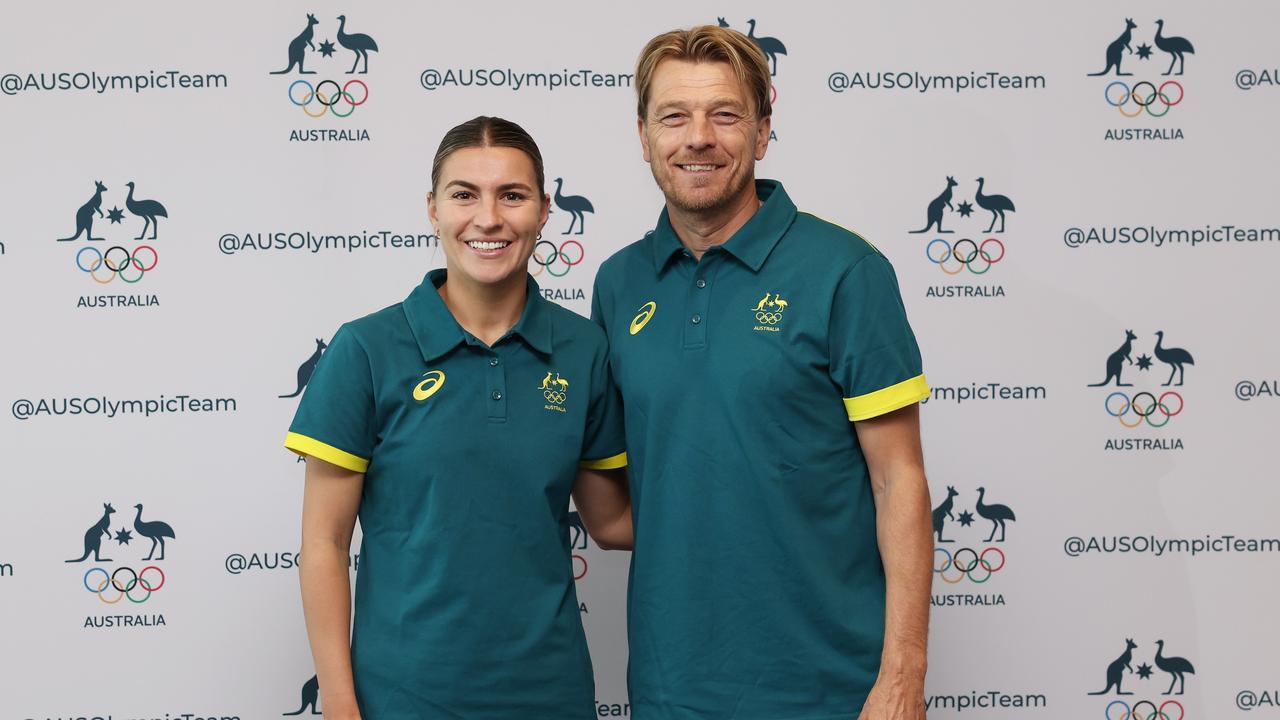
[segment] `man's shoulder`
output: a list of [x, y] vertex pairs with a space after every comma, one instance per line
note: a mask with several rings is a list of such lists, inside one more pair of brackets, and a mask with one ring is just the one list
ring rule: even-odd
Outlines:
[[651, 240], [652, 230], [645, 233], [643, 237], [623, 247], [608, 258], [601, 264], [597, 277], [611, 273], [623, 272], [633, 267], [638, 263], [648, 263], [651, 269], [653, 260]]
[[865, 258], [873, 255], [883, 257], [879, 250], [861, 233], [827, 220], [811, 213], [801, 211], [797, 213], [795, 221], [789, 235], [795, 240], [793, 247], [798, 251], [820, 259], [826, 264], [841, 271], [846, 270]]
[[575, 344], [581, 343], [583, 346], [596, 349], [602, 349], [607, 347], [607, 337], [603, 329], [589, 319], [556, 303], [549, 301], [544, 301], [546, 305], [546, 310], [553, 323], [557, 344], [561, 338], [565, 338]]

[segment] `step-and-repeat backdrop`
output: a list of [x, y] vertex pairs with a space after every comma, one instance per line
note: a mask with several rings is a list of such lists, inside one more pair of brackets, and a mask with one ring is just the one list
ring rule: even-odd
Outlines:
[[[1275, 201], [1280, 74], [1276, 5], [1255, 3], [764, 3], [255, 3], [242, 0], [197, 8], [183, 3], [25, 3], [0, 29], [0, 210], [1, 399], [0, 578], [3, 718], [266, 718], [320, 713], [296, 584], [303, 466], [280, 445], [312, 369], [340, 323], [401, 300], [444, 257], [424, 215], [430, 160], [444, 130], [479, 113], [519, 121], [542, 145], [554, 208], [531, 269], [547, 297], [585, 315], [598, 264], [652, 226], [662, 203], [637, 143], [632, 65], [646, 39], [665, 29], [717, 22], [750, 34], [767, 54], [776, 84], [774, 135], [759, 175], [781, 179], [802, 208], [864, 233], [894, 262], [934, 392], [922, 411], [936, 540], [928, 697], [931, 718], [1207, 720], [1241, 716], [1280, 718], [1277, 491], [1274, 456], [1280, 397], [1274, 280], [1280, 265], [1280, 214]], [[625, 591], [628, 557], [574, 536], [574, 569], [597, 678], [599, 716], [627, 717]]]

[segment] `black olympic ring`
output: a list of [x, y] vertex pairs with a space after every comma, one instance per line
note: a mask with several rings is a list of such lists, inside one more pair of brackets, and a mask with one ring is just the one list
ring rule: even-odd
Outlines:
[[[116, 245], [107, 249], [105, 253], [92, 246], [82, 247], [76, 254], [75, 262], [78, 269], [89, 274], [98, 284], [106, 284], [111, 282], [117, 277], [129, 284], [137, 283], [148, 272], [154, 269], [158, 263], [158, 253], [151, 245], [139, 245], [131, 252], [122, 246]], [[97, 253], [99, 257], [94, 260], [89, 267], [85, 267], [81, 257], [87, 252]], [[150, 263], [144, 266], [139, 252], [145, 249], [151, 253]], [[124, 255], [119, 261], [112, 261], [110, 253], [117, 250]], [[105, 280], [98, 277], [97, 271], [104, 266], [109, 272]], [[137, 271], [137, 275], [131, 278], [124, 273], [131, 268]]]
[[[546, 240], [539, 240], [535, 245], [531, 259], [538, 266], [532, 274], [537, 277], [545, 270], [554, 277], [562, 277], [568, 273], [570, 268], [581, 263], [585, 256], [584, 248], [578, 241], [570, 239], [565, 241], [557, 248], [555, 244]], [[570, 244], [576, 245], [578, 249], [578, 258], [571, 260], [566, 251]], [[563, 271], [557, 272], [552, 266], [558, 262], [563, 262], [565, 266]], [[539, 248], [545, 244], [550, 248], [545, 254], [539, 254]]]
[[[935, 562], [934, 572], [942, 577], [944, 581], [950, 584], [955, 584], [967, 577], [973, 582], [979, 584], [985, 583], [997, 572], [1003, 569], [1006, 563], [1006, 557], [1002, 550], [994, 546], [984, 548], [980, 555], [976, 550], [967, 547], [956, 551], [953, 555], [947, 548], [935, 547], [935, 557], [939, 551], [947, 557], [941, 567], [937, 567]], [[999, 564], [995, 565], [986, 557], [990, 553], [997, 554], [1000, 558]], [[985, 570], [987, 575], [979, 579], [972, 572], [979, 569]], [[953, 580], [945, 573], [954, 568], [958, 573]], [[967, 560], [962, 560], [961, 554], [967, 552], [971, 555]]]
[[[164, 573], [157, 565], [151, 565], [144, 568], [139, 572], [127, 566], [122, 566], [109, 574], [102, 567], [91, 567], [83, 576], [82, 583], [88, 591], [97, 595], [101, 601], [107, 604], [114, 604], [127, 597], [132, 603], [139, 604], [146, 602], [152, 594], [162, 588], [166, 581]], [[95, 572], [100, 573], [104, 579], [95, 587], [91, 586], [88, 577]], [[145, 573], [152, 570], [159, 574], [159, 582], [153, 585], [145, 578]], [[126, 584], [122, 584], [116, 577], [123, 571], [128, 571], [132, 577]], [[139, 586], [148, 593], [139, 599], [132, 596], [132, 591]], [[118, 593], [114, 599], [107, 599], [104, 592], [109, 586]]]
[[[365, 103], [369, 97], [369, 91], [367, 85], [359, 79], [351, 79], [344, 85], [340, 86], [336, 81], [329, 79], [321, 81], [313, 88], [308, 80], [299, 79], [290, 84], [287, 93], [289, 100], [294, 104], [302, 108], [307, 115], [314, 118], [319, 118], [331, 110], [336, 117], [348, 117], [354, 112], [355, 108]], [[292, 91], [299, 85], [305, 86], [307, 93], [302, 101], [293, 98]], [[365, 95], [357, 102], [349, 90], [357, 84], [363, 88]], [[307, 109], [315, 99], [323, 108], [319, 113], [313, 114]], [[351, 108], [345, 113], [339, 112], [335, 106], [341, 100], [345, 100]], [[329, 84], [334, 85], [334, 91], [326, 97], [322, 92], [322, 88]]]

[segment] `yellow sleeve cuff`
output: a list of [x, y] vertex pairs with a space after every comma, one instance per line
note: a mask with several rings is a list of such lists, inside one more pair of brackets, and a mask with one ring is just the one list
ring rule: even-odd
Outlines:
[[624, 467], [628, 464], [626, 451], [613, 456], [597, 460], [581, 460], [578, 467], [585, 469], [602, 470], [616, 469]]
[[851, 398], [845, 398], [844, 402], [850, 421], [858, 421], [873, 418], [918, 402], [929, 397], [930, 391], [923, 374], [880, 390]]
[[365, 472], [370, 464], [370, 460], [363, 458], [304, 435], [290, 432], [286, 436], [285, 447], [299, 455], [315, 457], [348, 470], [361, 473]]

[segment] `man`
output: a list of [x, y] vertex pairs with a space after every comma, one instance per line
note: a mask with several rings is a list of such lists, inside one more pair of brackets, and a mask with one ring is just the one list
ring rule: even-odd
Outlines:
[[629, 593], [630, 694], [636, 719], [673, 718], [922, 720], [929, 590], [932, 571], [930, 510], [920, 445], [917, 402], [929, 394], [891, 266], [875, 248], [854, 234], [796, 210], [780, 183], [754, 178], [754, 163], [765, 156], [771, 125], [769, 71], [763, 55], [747, 37], [730, 30], [707, 26], [656, 36], [644, 50], [636, 72], [642, 152], [667, 200], [655, 230], [609, 259], [597, 274], [592, 316], [609, 334], [612, 367], [623, 395], [636, 535]]

